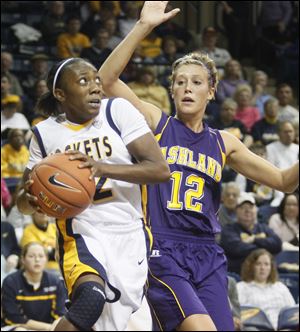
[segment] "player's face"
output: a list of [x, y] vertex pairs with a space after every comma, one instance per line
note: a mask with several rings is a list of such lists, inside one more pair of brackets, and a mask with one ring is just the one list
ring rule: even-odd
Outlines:
[[191, 64], [186, 64], [188, 65], [183, 65], [178, 68], [174, 80], [172, 88], [172, 94], [178, 115], [199, 115], [203, 116], [208, 100], [213, 99], [213, 89], [209, 87], [208, 78], [208, 73], [206, 69], [199, 65]]
[[44, 248], [39, 244], [32, 244], [28, 249], [26, 254], [24, 258], [23, 259], [24, 269], [30, 273], [34, 274], [38, 274], [42, 272], [45, 268], [47, 261], [47, 257], [45, 253]]
[[102, 84], [98, 72], [94, 66], [88, 63], [82, 61], [68, 67], [62, 79], [62, 104], [66, 113], [67, 118], [74, 123], [83, 123], [88, 121], [98, 115], [100, 107], [102, 95]]
[[270, 274], [271, 270], [271, 261], [269, 256], [265, 254], [262, 254], [257, 260], [254, 265], [254, 277], [255, 281], [262, 283], [266, 282]]

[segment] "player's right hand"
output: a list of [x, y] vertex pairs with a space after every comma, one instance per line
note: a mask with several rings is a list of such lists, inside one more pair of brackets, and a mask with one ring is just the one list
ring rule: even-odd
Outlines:
[[28, 204], [33, 210], [32, 213], [36, 212], [44, 213], [38, 205], [38, 198], [30, 193], [30, 188], [34, 181], [30, 179], [24, 183], [24, 187], [23, 188], [25, 197]]

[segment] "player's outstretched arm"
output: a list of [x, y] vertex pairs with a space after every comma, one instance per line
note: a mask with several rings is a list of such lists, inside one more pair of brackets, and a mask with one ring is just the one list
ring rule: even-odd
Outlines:
[[174, 9], [166, 14], [165, 11], [168, 1], [145, 1], [141, 13], [140, 18], [131, 31], [121, 43], [117, 46], [104, 63], [99, 70], [99, 72], [102, 82], [104, 91], [107, 96], [116, 96], [125, 98], [129, 101], [144, 115], [149, 126], [154, 131], [161, 117], [161, 111], [154, 105], [141, 101], [129, 87], [123, 82], [119, 78], [121, 74], [130, 60], [135, 50], [139, 44], [152, 30], [156, 26], [175, 16], [179, 11], [179, 9]]
[[233, 168], [237, 172], [258, 183], [266, 185], [274, 189], [284, 192], [294, 192], [299, 185], [299, 161], [292, 166], [286, 169], [279, 169], [268, 161], [253, 153], [245, 147], [245, 145], [232, 135], [222, 130], [221, 134], [225, 144], [227, 159], [227, 164]]

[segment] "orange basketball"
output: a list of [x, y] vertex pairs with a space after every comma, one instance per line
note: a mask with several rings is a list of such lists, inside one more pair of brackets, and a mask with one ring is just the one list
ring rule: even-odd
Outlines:
[[91, 175], [90, 169], [86, 168], [81, 169], [77, 166], [82, 163], [82, 161], [76, 160], [69, 160], [70, 156], [63, 153], [56, 153], [45, 158], [34, 167], [31, 173], [31, 178], [34, 182], [30, 188], [30, 193], [38, 198], [38, 206], [48, 215], [57, 218], [68, 218], [73, 217], [83, 211], [91, 204], [95, 191], [95, 180], [89, 180], [90, 173]]

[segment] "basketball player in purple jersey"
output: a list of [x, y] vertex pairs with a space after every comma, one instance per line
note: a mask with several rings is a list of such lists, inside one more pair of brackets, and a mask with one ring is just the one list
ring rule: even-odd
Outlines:
[[220, 232], [220, 226], [217, 217], [220, 202], [221, 176], [225, 162], [231, 166], [234, 170], [255, 181], [285, 192], [292, 192], [297, 188], [299, 181], [299, 162], [286, 170], [281, 170], [251, 152], [237, 139], [229, 133], [212, 129], [202, 122], [207, 103], [214, 97], [218, 82], [215, 64], [206, 54], [189, 54], [174, 62], [172, 69], [171, 92], [176, 108], [176, 117], [169, 117], [156, 107], [139, 99], [119, 78], [139, 43], [158, 25], [176, 15], [179, 9], [164, 13], [168, 1], [145, 1], [139, 20], [132, 30], [113, 52], [99, 70], [105, 93], [109, 96], [118, 96], [126, 98], [142, 113], [155, 134], [171, 170], [171, 180], [167, 183], [148, 186], [148, 195], [147, 218], [154, 237], [153, 251], [149, 263], [149, 287], [147, 296], [156, 329], [162, 330], [195, 331], [234, 330], [233, 322], [227, 294], [227, 263], [222, 249], [214, 241], [215, 234]]

